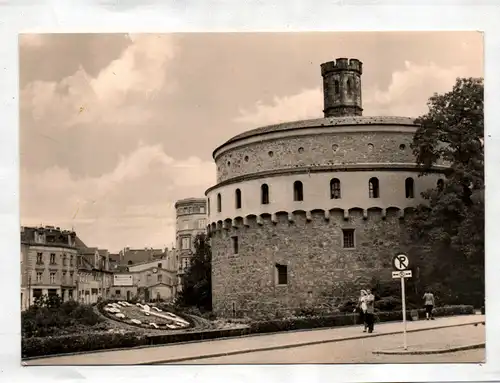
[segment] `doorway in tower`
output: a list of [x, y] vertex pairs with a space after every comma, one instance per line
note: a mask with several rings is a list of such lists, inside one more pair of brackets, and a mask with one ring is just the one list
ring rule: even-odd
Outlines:
[[149, 289], [145, 289], [145, 301], [148, 302], [149, 302], [150, 298], [150, 294]]
[[127, 301], [130, 301], [131, 299], [131, 292], [129, 291], [126, 292]]

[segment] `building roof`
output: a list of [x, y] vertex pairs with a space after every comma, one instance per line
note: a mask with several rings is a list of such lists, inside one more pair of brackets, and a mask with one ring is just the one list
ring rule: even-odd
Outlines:
[[155, 249], [151, 248], [141, 249], [130, 249], [126, 248], [125, 250], [121, 252], [120, 263], [126, 265], [130, 260], [134, 264], [140, 263], [161, 258], [165, 253], [164, 249]]
[[78, 237], [78, 234], [75, 239], [75, 247], [77, 247], [79, 249], [85, 248], [89, 247]]
[[247, 131], [233, 137], [228, 140], [213, 151], [213, 156], [214, 160], [217, 152], [223, 147], [229, 144], [252, 136], [263, 135], [275, 132], [286, 131], [308, 128], [316, 128], [338, 126], [369, 125], [396, 125], [417, 126], [414, 118], [408, 117], [386, 116], [346, 116], [344, 117], [333, 117], [286, 122], [278, 124], [270, 125]]
[[[45, 238], [43, 245], [59, 247], [66, 247], [71, 248], [76, 247], [70, 244], [69, 236], [76, 239], [76, 234], [74, 231], [62, 230], [58, 227], [50, 226], [29, 227], [23, 226], [22, 225], [20, 235], [21, 243], [30, 243], [35, 242], [35, 233], [44, 234]], [[42, 245], [41, 243], [37, 243], [37, 245]]]
[[204, 198], [189, 197], [191, 198], [187, 198], [176, 201], [174, 207], [176, 208], [181, 205], [188, 205], [194, 203], [199, 203], [206, 204], [206, 199]]
[[78, 249], [80, 254], [85, 255], [90, 255], [94, 256], [96, 251], [99, 250], [95, 247], [87, 247], [83, 248], [80, 248]]

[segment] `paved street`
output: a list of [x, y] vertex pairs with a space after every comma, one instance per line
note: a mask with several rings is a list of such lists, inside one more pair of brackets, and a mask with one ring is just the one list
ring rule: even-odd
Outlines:
[[[375, 333], [366, 338], [360, 326], [340, 327], [336, 328], [288, 332], [264, 335], [143, 348], [101, 352], [36, 359], [25, 363], [29, 365], [94, 365], [103, 364], [129, 364], [179, 362], [192, 364], [207, 363], [312, 363], [382, 362], [386, 364], [390, 360], [395, 362], [414, 361], [416, 357], [421, 361], [438, 361], [449, 360], [451, 354], [420, 356], [397, 356], [373, 355], [372, 350], [397, 347], [402, 341], [402, 323], [383, 323], [376, 326]], [[485, 327], [481, 325], [476, 327], [470, 324], [485, 320], [483, 315], [460, 316], [462, 317], [439, 318], [434, 321], [408, 322], [408, 331], [423, 330], [442, 327], [446, 328], [408, 333], [409, 345], [417, 345], [428, 344], [432, 349], [439, 345], [463, 345], [485, 341]], [[457, 353], [462, 362], [468, 361], [480, 362], [484, 357], [484, 349]], [[262, 351], [268, 348], [279, 348], [271, 351]], [[241, 353], [237, 355], [226, 355], [232, 353]], [[204, 360], [203, 356], [213, 356]], [[280, 348], [289, 346], [294, 348]]]
[[[248, 353], [210, 358], [205, 358], [179, 362], [181, 364], [278, 364], [289, 363], [293, 364], [308, 363], [438, 363], [474, 363], [485, 362], [485, 348], [443, 354], [425, 355], [373, 355], [372, 350], [384, 348], [396, 348], [402, 345], [402, 335], [386, 335], [386, 336], [320, 344], [275, 350]], [[408, 346], [425, 344], [432, 348], [448, 345], [460, 345], [484, 342], [485, 336], [484, 327], [475, 327], [471, 325], [464, 327], [456, 327], [418, 332], [408, 334]]]

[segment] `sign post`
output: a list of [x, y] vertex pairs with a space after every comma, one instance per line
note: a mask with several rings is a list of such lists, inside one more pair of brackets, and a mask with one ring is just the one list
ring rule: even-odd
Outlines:
[[393, 257], [392, 265], [395, 271], [392, 272], [392, 277], [395, 279], [399, 278], [401, 282], [402, 304], [403, 329], [404, 343], [404, 349], [407, 350], [407, 333], [406, 312], [405, 289], [405, 278], [409, 278], [412, 277], [412, 270], [407, 270], [409, 266], [409, 259], [407, 255], [400, 253]]

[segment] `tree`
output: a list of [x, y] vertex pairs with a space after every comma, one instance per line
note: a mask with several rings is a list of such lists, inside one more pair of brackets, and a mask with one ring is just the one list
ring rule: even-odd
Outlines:
[[186, 271], [182, 281], [182, 289], [179, 293], [176, 301], [178, 305], [187, 306], [194, 306], [203, 311], [211, 311], [212, 307], [211, 278], [211, 249], [208, 237], [204, 234], [200, 234], [196, 236], [194, 243], [195, 252], [191, 260], [191, 264]]
[[442, 95], [434, 94], [428, 101], [429, 112], [415, 121], [420, 125], [412, 142], [412, 148], [421, 171], [421, 175], [426, 175], [432, 172], [435, 165], [444, 164], [448, 166], [444, 183], [422, 193], [427, 203], [418, 206], [409, 220], [409, 229], [414, 245], [422, 283], [436, 291], [447, 303], [469, 303], [480, 304], [484, 298], [484, 114], [483, 78], [459, 78], [451, 91]]

